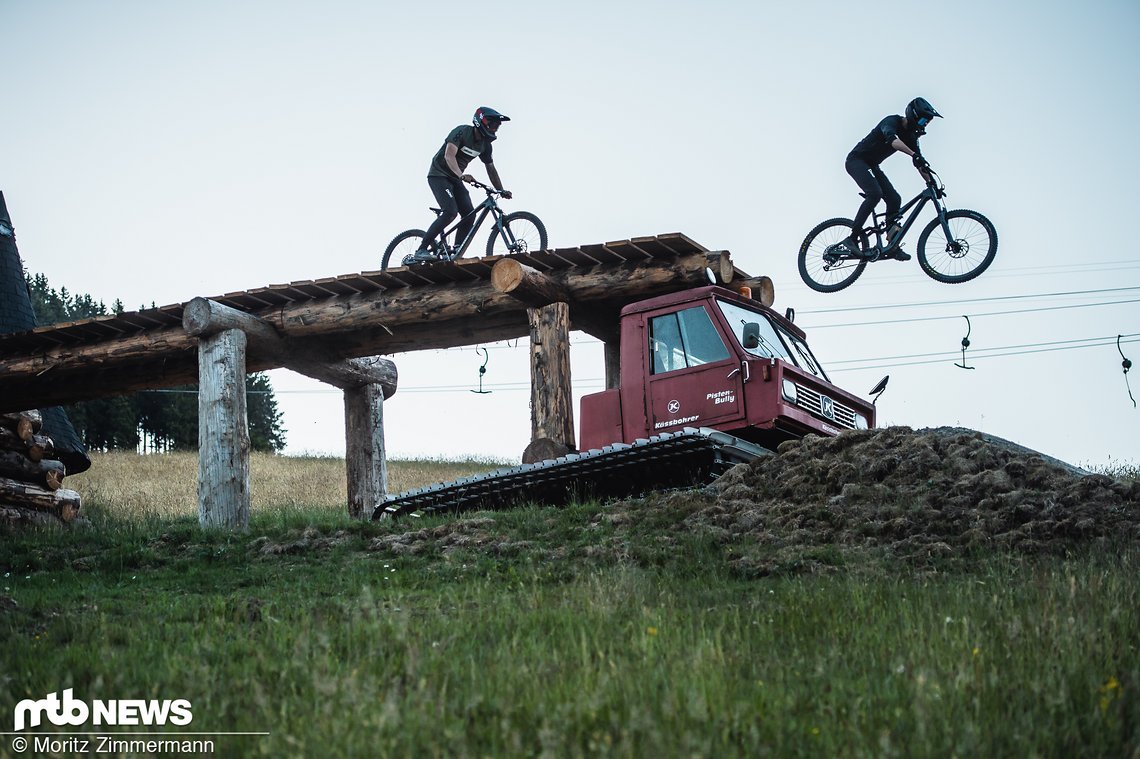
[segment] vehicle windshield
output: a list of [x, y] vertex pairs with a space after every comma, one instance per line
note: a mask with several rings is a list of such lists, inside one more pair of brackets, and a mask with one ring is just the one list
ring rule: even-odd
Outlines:
[[[739, 344], [749, 353], [764, 358], [778, 358], [822, 378], [827, 379], [822, 367], [816, 359], [805, 342], [789, 332], [775, 324], [764, 314], [747, 309], [737, 304], [717, 299], [717, 303], [732, 329]], [[759, 327], [758, 345], [751, 348], [745, 346], [744, 332], [745, 325], [752, 323]]]

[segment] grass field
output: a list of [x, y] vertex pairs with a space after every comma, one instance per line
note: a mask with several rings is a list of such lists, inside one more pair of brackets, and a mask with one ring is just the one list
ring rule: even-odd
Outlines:
[[[189, 731], [269, 734], [209, 736], [218, 755], [351, 756], [1079, 756], [1140, 757], [1140, 553], [1134, 545], [1038, 560], [985, 554], [966, 570], [880, 565], [751, 579], [738, 575], [714, 534], [661, 530], [687, 516], [667, 509], [634, 525], [607, 519], [605, 505], [523, 509], [454, 519], [360, 524], [345, 518], [342, 462], [331, 459], [254, 459], [254, 507], [249, 534], [201, 533], [195, 521], [193, 456], [100, 457], [91, 473], [76, 479], [92, 529], [5, 535], [0, 543], [0, 724], [9, 732], [16, 701], [70, 688], [82, 699], [187, 699], [194, 709]], [[391, 475], [396, 490], [495, 465], [394, 462]], [[4, 735], [0, 755], [15, 755]]]

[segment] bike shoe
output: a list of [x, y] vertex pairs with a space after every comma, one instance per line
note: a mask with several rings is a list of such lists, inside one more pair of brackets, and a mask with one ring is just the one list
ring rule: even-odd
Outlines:
[[911, 260], [911, 255], [900, 249], [898, 249], [890, 253], [888, 257], [900, 261], [906, 261]]
[[401, 263], [405, 266], [410, 266], [415, 264], [433, 262], [437, 260], [435, 254], [425, 249], [418, 249], [415, 253], [404, 257]]

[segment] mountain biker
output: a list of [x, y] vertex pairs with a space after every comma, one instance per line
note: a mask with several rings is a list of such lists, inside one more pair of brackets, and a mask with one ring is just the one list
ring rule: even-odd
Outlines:
[[[852, 234], [841, 243], [853, 254], [866, 256], [856, 239], [879, 201], [885, 199], [888, 231], [888, 239], [897, 231], [901, 198], [880, 167], [881, 162], [898, 150], [911, 157], [913, 164], [926, 181], [930, 180], [929, 165], [922, 156], [918, 141], [933, 118], [941, 116], [925, 98], [917, 97], [906, 106], [905, 116], [891, 115], [886, 117], [862, 140], [854, 147], [846, 158], [845, 169], [862, 191], [864, 199], [854, 218]], [[886, 256], [905, 262], [912, 257], [898, 248]]]
[[[502, 123], [511, 119], [488, 106], [480, 106], [474, 113], [471, 125], [459, 125], [449, 133], [441, 147], [433, 157], [427, 177], [429, 186], [440, 207], [443, 211], [426, 230], [423, 240], [425, 246], [431, 244], [459, 214], [463, 217], [457, 229], [457, 241], [465, 239], [474, 221], [472, 216], [473, 206], [468, 190], [463, 186], [463, 182], [473, 182], [475, 178], [464, 172], [472, 159], [478, 157], [483, 162], [492, 185], [508, 200], [513, 194], [503, 189], [501, 180], [492, 160], [492, 144]], [[436, 260], [437, 256], [425, 248], [420, 248], [404, 262], [411, 263]]]

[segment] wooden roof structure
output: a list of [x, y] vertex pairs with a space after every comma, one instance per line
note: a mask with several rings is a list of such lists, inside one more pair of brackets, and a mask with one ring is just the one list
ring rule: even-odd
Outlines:
[[[527, 334], [526, 304], [491, 288], [491, 272], [501, 255], [294, 282], [216, 296], [209, 300], [262, 318], [303, 350], [335, 359], [509, 340]], [[0, 335], [0, 412], [197, 382], [197, 341], [183, 330], [184, 302], [166, 306]], [[706, 283], [707, 269], [729, 273], [720, 280], [749, 280], [748, 275], [732, 266], [727, 252], [712, 252], [679, 232], [508, 256], [554, 280], [570, 295], [572, 326], [609, 341], [616, 340], [619, 309], [631, 302]], [[250, 354], [249, 372], [280, 367], [280, 362]]]

